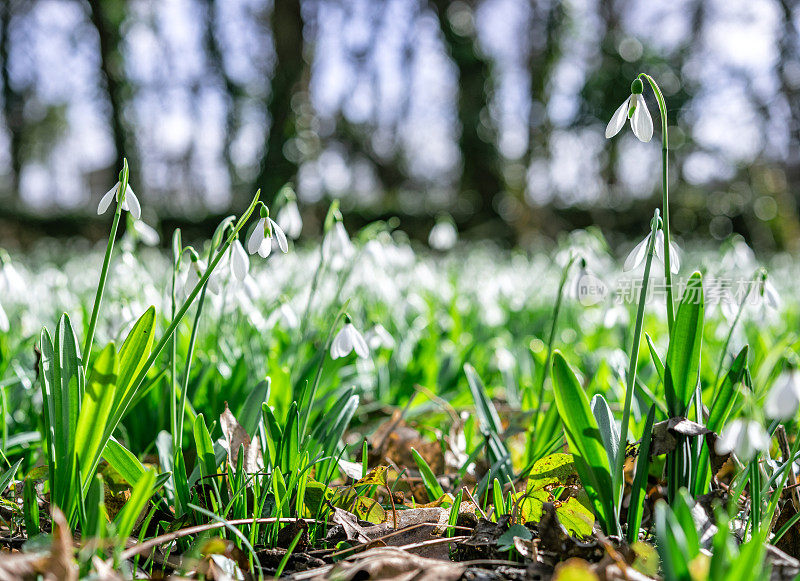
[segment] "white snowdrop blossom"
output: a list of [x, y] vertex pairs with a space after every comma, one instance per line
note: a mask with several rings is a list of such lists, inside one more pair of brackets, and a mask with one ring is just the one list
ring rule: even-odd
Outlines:
[[337, 220], [331, 229], [326, 235], [323, 241], [323, 252], [325, 257], [329, 262], [333, 270], [338, 271], [342, 269], [351, 260], [355, 254], [355, 248], [350, 239], [342, 222]]
[[[124, 199], [122, 205], [122, 209], [128, 211], [137, 220], [141, 218], [141, 207], [139, 201], [128, 183], [125, 193]], [[104, 214], [108, 209], [114, 199], [119, 200], [119, 190], [121, 183], [118, 181], [100, 200], [97, 211], [98, 215]]]
[[134, 220], [132, 223], [133, 230], [135, 231], [135, 236], [144, 244], [148, 246], [157, 246], [160, 242], [160, 237], [157, 231], [143, 221], [139, 220]]
[[249, 269], [249, 259], [248, 255], [240, 241], [236, 239], [231, 246], [230, 251], [230, 265], [232, 274], [239, 282], [243, 282], [247, 277]]
[[626, 98], [613, 115], [606, 128], [605, 134], [606, 138], [611, 138], [619, 133], [628, 118], [635, 136], [642, 142], [649, 142], [653, 135], [653, 122], [642, 94], [643, 86], [641, 80], [637, 79], [632, 84], [632, 92], [630, 96]]
[[288, 237], [296, 240], [300, 235], [302, 231], [303, 223], [301, 215], [297, 204], [295, 200], [289, 199], [285, 205], [279, 210], [276, 217], [276, 221], [280, 226]]
[[367, 334], [367, 341], [371, 349], [378, 349], [382, 348], [391, 349], [395, 348], [395, 341], [391, 334], [380, 324], [376, 324]]
[[261, 208], [261, 216], [248, 240], [247, 249], [250, 254], [258, 253], [261, 257], [266, 258], [270, 255], [272, 248], [273, 233], [280, 249], [284, 253], [288, 253], [288, 241], [282, 228], [273, 220], [269, 216], [269, 212], [264, 205]]
[[332, 360], [347, 356], [353, 350], [360, 358], [367, 358], [369, 355], [369, 349], [365, 340], [359, 331], [353, 325], [349, 317], [347, 317], [343, 328], [337, 334], [332, 342], [330, 351]]
[[[628, 271], [635, 269], [644, 261], [652, 232], [650, 232], [641, 242], [637, 244], [629, 254], [624, 263], [623, 270]], [[680, 255], [678, 247], [672, 242], [670, 242], [670, 269], [673, 274], [677, 274], [680, 269]], [[662, 230], [657, 230], [654, 245], [654, 251], [657, 258], [663, 262], [664, 260], [664, 236]]]
[[717, 453], [724, 455], [732, 452], [743, 462], [748, 462], [754, 458], [758, 452], [767, 450], [769, 446], [769, 437], [760, 422], [751, 420], [735, 419], [724, 428], [715, 446]]
[[773, 311], [779, 310], [781, 303], [780, 295], [767, 277], [766, 272], [763, 273], [759, 280], [756, 288], [759, 305]]
[[458, 238], [458, 234], [455, 225], [449, 219], [439, 219], [430, 231], [428, 239], [429, 245], [436, 250], [443, 251], [448, 250], [454, 247]]
[[[207, 269], [207, 264], [202, 259], [195, 259], [192, 263], [185, 276], [183, 287], [186, 293], [190, 292], [202, 277]], [[213, 294], [219, 294], [221, 290], [221, 283], [217, 268], [216, 268], [209, 278], [207, 284], [207, 290]]]
[[764, 405], [764, 412], [768, 418], [783, 421], [791, 420], [797, 412], [800, 405], [800, 370], [794, 369], [783, 373], [775, 381], [766, 398]]

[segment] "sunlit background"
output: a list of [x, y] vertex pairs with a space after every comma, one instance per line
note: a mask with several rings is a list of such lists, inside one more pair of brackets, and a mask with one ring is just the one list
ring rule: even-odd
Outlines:
[[666, 95], [669, 118], [673, 229], [684, 243], [699, 238], [721, 241], [738, 232], [758, 251], [795, 250], [798, 244], [797, 186], [800, 181], [800, 9], [790, 0], [677, 0], [648, 2], [603, 0], [487, 0], [470, 2], [435, 0], [4, 0], [0, 9], [2, 116], [0, 123], [0, 244], [24, 247], [43, 235], [102, 238], [109, 218], [96, 216], [97, 201], [114, 182], [123, 155], [130, 160], [133, 186], [142, 203], [145, 221], [154, 227], [208, 225], [241, 210], [259, 186], [268, 202], [286, 182], [294, 182], [309, 236], [319, 235], [319, 220], [331, 198], [339, 198], [349, 227], [395, 215], [410, 237], [425, 240], [437, 218], [452, 216], [462, 238], [491, 238], [503, 244], [529, 244], [573, 228], [597, 225], [609, 238], [641, 237], [660, 197], [660, 123], [653, 93], [646, 94], [656, 129], [653, 141], [641, 144], [627, 128], [614, 140], [605, 140], [604, 127], [639, 71], [653, 74]]

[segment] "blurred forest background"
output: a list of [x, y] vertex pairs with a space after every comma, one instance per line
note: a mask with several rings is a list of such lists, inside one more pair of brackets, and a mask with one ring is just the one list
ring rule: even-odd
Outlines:
[[656, 130], [649, 144], [638, 143], [628, 128], [614, 140], [604, 139], [604, 127], [639, 71], [652, 73], [665, 92], [670, 118], [673, 229], [685, 240], [700, 236], [721, 240], [738, 231], [759, 251], [797, 250], [800, 179], [800, 9], [794, 0], [471, 0], [0, 0], [0, 243], [24, 246], [42, 235], [104, 237], [109, 217], [96, 217], [97, 200], [114, 182], [123, 154], [131, 161], [132, 182], [149, 224], [208, 232], [222, 216], [241, 211], [257, 187], [268, 202], [286, 181], [294, 181], [309, 234], [316, 234], [330, 198], [341, 198], [348, 227], [395, 215], [410, 236], [424, 240], [438, 216], [451, 215], [463, 237], [527, 244], [571, 228], [597, 225], [610, 236], [641, 236], [660, 197], [660, 122], [652, 94], [647, 95]]

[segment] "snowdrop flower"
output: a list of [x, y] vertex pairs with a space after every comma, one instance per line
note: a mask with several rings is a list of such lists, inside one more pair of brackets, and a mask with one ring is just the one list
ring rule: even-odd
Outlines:
[[132, 228], [136, 237], [144, 244], [148, 246], [157, 246], [160, 242], [160, 237], [157, 231], [143, 221], [139, 220], [132, 220]]
[[766, 450], [769, 446], [769, 437], [760, 422], [751, 420], [735, 419], [725, 427], [715, 445], [717, 453], [723, 455], [732, 452], [743, 462], [748, 462], [754, 458], [758, 452]]
[[290, 198], [288, 194], [286, 204], [281, 207], [277, 214], [277, 222], [288, 237], [296, 240], [300, 235], [302, 231], [303, 223], [301, 215], [293, 193]]
[[[128, 183], [122, 204], [122, 209], [128, 211], [137, 220], [141, 218], [141, 207], [137, 197]], [[101, 199], [97, 211], [98, 215], [104, 214], [108, 209], [114, 199], [119, 200], [119, 190], [121, 183], [118, 181]]]
[[269, 216], [269, 209], [262, 203], [260, 213], [260, 217], [248, 241], [247, 251], [251, 254], [258, 253], [261, 257], [266, 258], [270, 255], [272, 247], [272, 238], [274, 234], [280, 249], [283, 253], [288, 253], [288, 242], [285, 234], [282, 228], [273, 220]]
[[789, 420], [793, 418], [797, 412], [800, 405], [800, 370], [794, 369], [793, 370], [785, 372], [779, 376], [768, 393], [764, 406], [764, 412], [768, 418], [783, 421]]
[[395, 348], [395, 341], [391, 334], [380, 324], [376, 324], [367, 334], [367, 340], [371, 349], [378, 349], [382, 348], [391, 349]]
[[611, 138], [618, 134], [624, 125], [626, 119], [630, 119], [631, 127], [636, 137], [643, 142], [649, 142], [653, 135], [653, 122], [642, 94], [644, 86], [641, 80], [637, 78], [633, 82], [631, 86], [631, 94], [620, 106], [613, 115], [607, 126], [605, 133], [606, 138]]
[[[635, 246], [626, 259], [623, 268], [624, 271], [629, 271], [638, 267], [644, 260], [646, 255], [648, 244], [652, 235], [652, 230], [640, 243]], [[673, 274], [678, 274], [680, 267], [680, 260], [679, 249], [674, 243], [670, 242], [670, 269]], [[656, 233], [654, 245], [654, 249], [656, 257], [663, 262], [664, 258], [663, 247], [664, 249], [664, 238], [663, 231], [659, 229]]]
[[577, 273], [573, 281], [571, 292], [572, 297], [584, 306], [591, 306], [599, 303], [603, 301], [607, 294], [607, 288], [604, 282], [596, 276], [587, 268], [587, 264], [584, 258], [578, 259], [578, 268]]
[[[183, 287], [188, 294], [199, 281], [205, 273], [208, 265], [193, 252], [191, 256], [192, 263], [185, 276]], [[207, 290], [213, 294], [219, 294], [221, 290], [221, 283], [216, 270], [209, 278], [207, 282]]]
[[355, 253], [355, 248], [351, 241], [341, 220], [336, 220], [331, 230], [327, 233], [323, 242], [323, 252], [326, 258], [330, 263], [332, 269], [337, 271], [340, 270], [351, 260]]
[[780, 307], [781, 303], [780, 297], [776, 289], [768, 279], [766, 271], [762, 269], [756, 288], [756, 300], [759, 305], [773, 311], [777, 311]]
[[457, 242], [458, 234], [455, 226], [451, 220], [446, 218], [440, 218], [430, 231], [428, 239], [429, 245], [436, 250], [443, 251], [453, 248]]
[[247, 277], [249, 269], [249, 259], [248, 255], [240, 241], [237, 238], [230, 247], [230, 263], [231, 271], [234, 276], [239, 282], [243, 282]]
[[366, 358], [369, 356], [369, 350], [366, 342], [361, 334], [353, 325], [349, 315], [345, 317], [345, 325], [337, 334], [332, 343], [330, 351], [332, 360], [347, 356], [353, 350], [359, 357]]

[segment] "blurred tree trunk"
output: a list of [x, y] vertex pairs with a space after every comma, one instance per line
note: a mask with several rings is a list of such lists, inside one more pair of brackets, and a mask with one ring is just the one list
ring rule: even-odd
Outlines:
[[239, 192], [242, 186], [241, 181], [238, 177], [235, 164], [231, 155], [231, 146], [239, 128], [239, 115], [240, 103], [246, 92], [228, 74], [224, 63], [223, 50], [218, 34], [219, 24], [217, 17], [217, 10], [218, 2], [214, 0], [203, 0], [205, 15], [204, 42], [209, 69], [216, 75], [220, 82], [227, 100], [225, 142], [223, 150], [224, 159], [230, 178], [234, 206], [239, 194], [246, 196], [252, 196], [253, 192]]
[[132, 182], [136, 184], [137, 167], [135, 162], [136, 154], [134, 142], [128, 139], [124, 115], [124, 109], [130, 90], [125, 76], [123, 55], [121, 53], [122, 35], [121, 28], [126, 16], [126, 3], [122, 0], [87, 0], [89, 8], [91, 21], [98, 34], [100, 63], [100, 71], [105, 83], [106, 92], [110, 109], [110, 119], [115, 152], [114, 167], [121, 167], [120, 161], [123, 156], [127, 157], [129, 162]]
[[[497, 197], [505, 188], [500, 157], [496, 143], [496, 132], [489, 108], [489, 100], [493, 93], [493, 75], [491, 62], [481, 51], [475, 30], [467, 35], [456, 29], [447, 14], [447, 9], [452, 3], [447, 0], [429, 0], [438, 14], [438, 20], [446, 47], [458, 71], [459, 85], [457, 112], [461, 130], [458, 142], [461, 154], [462, 170], [460, 181], [460, 195], [469, 197], [473, 207], [471, 215], [465, 218], [455, 217], [461, 228], [479, 228], [482, 234], [509, 240], [513, 234], [499, 215], [496, 207]], [[475, 4], [469, 4], [474, 13]]]
[[304, 24], [302, 18], [300, 0], [276, 0], [272, 11], [271, 26], [275, 48], [275, 63], [267, 105], [270, 121], [270, 129], [266, 140], [255, 187], [263, 189], [261, 199], [269, 205], [283, 184], [295, 178], [298, 167], [297, 160], [286, 156], [285, 146], [297, 133], [297, 113], [292, 106], [296, 104], [295, 96], [300, 90], [306, 66], [303, 56], [304, 42]]
[[[549, 99], [549, 85], [553, 71], [562, 53], [560, 39], [567, 18], [561, 0], [531, 1], [530, 43], [527, 60], [530, 77], [530, 95], [531, 103], [528, 132], [528, 148], [525, 160], [526, 171], [523, 180], [523, 192], [527, 192], [528, 173], [534, 163], [539, 160], [549, 160], [552, 125], [546, 111], [546, 105]], [[520, 202], [521, 213], [515, 224], [520, 236], [544, 231], [556, 224], [552, 208], [548, 206], [531, 207], [530, 201], [525, 199]]]
[[16, 11], [17, 2], [13, 0], [6, 0], [0, 8], [0, 58], [1, 68], [0, 72], [3, 88], [3, 112], [5, 124], [9, 134], [9, 152], [12, 177], [11, 192], [11, 197], [16, 199], [19, 195], [19, 188], [23, 159], [22, 142], [24, 122], [23, 108], [24, 98], [12, 85], [10, 71], [10, 37], [11, 23]]

